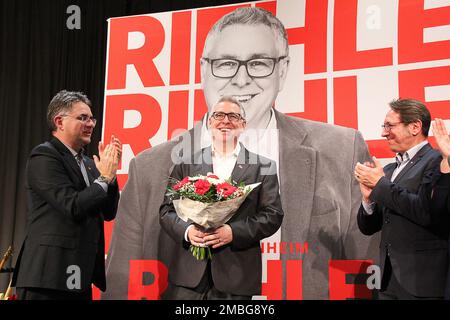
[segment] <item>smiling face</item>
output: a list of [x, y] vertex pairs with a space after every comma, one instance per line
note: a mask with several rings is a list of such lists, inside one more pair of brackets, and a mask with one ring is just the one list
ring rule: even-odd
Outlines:
[[58, 139], [76, 151], [78, 151], [84, 146], [91, 142], [91, 138], [95, 124], [90, 120], [83, 122], [77, 118], [83, 115], [86, 115], [92, 118], [92, 113], [90, 107], [86, 104], [82, 102], [77, 102], [72, 105], [72, 109], [68, 112], [56, 116], [54, 120], [57, 128], [56, 132], [54, 134]]
[[[261, 122], [265, 117], [272, 107], [279, 92], [282, 88], [287, 73], [288, 57], [275, 64], [273, 74], [263, 78], [252, 78], [248, 74], [244, 65], [240, 66], [234, 78], [218, 78], [213, 75], [210, 63], [202, 59], [201, 63], [202, 73], [202, 83], [205, 97], [209, 110], [223, 96], [231, 96], [240, 102], [246, 111], [247, 121], [253, 127], [259, 127], [263, 125]], [[283, 45], [268, 26], [262, 24], [252, 25], [237, 24], [225, 27], [222, 31], [207, 39], [203, 56], [205, 58], [212, 59], [231, 58], [229, 59], [247, 60], [257, 58], [278, 58], [283, 55]]]
[[415, 145], [416, 145], [420, 137], [418, 137], [421, 131], [421, 123], [420, 121], [413, 123], [406, 124], [402, 122], [400, 114], [392, 110], [390, 110], [386, 115], [384, 122], [384, 125], [390, 125], [390, 129], [383, 129], [382, 133], [382, 137], [386, 138], [389, 144], [390, 150], [397, 153], [403, 153], [407, 151]]
[[213, 117], [213, 114], [221, 112], [226, 113], [232, 113], [241, 114], [239, 106], [231, 102], [225, 101], [217, 104], [213, 109], [210, 117], [208, 121], [209, 127], [211, 131], [212, 137], [213, 142], [216, 149], [221, 150], [225, 153], [231, 153], [236, 146], [239, 137], [245, 128], [246, 123], [244, 119], [242, 119], [235, 121], [230, 120], [228, 116], [225, 116], [222, 120], [218, 120]]

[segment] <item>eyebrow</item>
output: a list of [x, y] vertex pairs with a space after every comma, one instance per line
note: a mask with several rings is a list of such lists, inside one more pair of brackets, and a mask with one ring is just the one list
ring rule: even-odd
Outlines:
[[85, 113], [81, 113], [83, 114], [79, 114], [78, 116], [85, 116], [93, 118], [95, 117], [92, 115], [90, 115]]
[[[248, 60], [260, 58], [271, 58], [271, 56], [265, 53], [255, 53], [257, 54], [253, 54], [247, 59], [244, 60]], [[230, 55], [226, 54], [216, 59], [230, 59], [241, 60], [235, 55]]]

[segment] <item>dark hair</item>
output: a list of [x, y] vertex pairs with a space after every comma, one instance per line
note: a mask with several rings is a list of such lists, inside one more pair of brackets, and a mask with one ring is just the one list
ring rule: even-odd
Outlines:
[[400, 119], [403, 123], [407, 124], [417, 122], [419, 119], [422, 123], [422, 132], [425, 137], [427, 137], [431, 122], [431, 116], [429, 111], [425, 105], [421, 102], [417, 100], [413, 99], [403, 99], [399, 98], [399, 99], [391, 101], [389, 105], [392, 110], [400, 115]]
[[56, 94], [52, 99], [48, 106], [47, 113], [47, 122], [49, 129], [53, 132], [57, 129], [54, 123], [54, 118], [58, 115], [62, 113], [66, 113], [71, 111], [73, 104], [78, 102], [82, 102], [92, 108], [91, 102], [86, 95], [81, 92], [78, 92], [62, 90]]
[[278, 49], [285, 51], [278, 53], [282, 56], [288, 56], [289, 54], [288, 36], [284, 26], [281, 21], [270, 12], [264, 9], [256, 7], [241, 7], [224, 16], [214, 24], [214, 26], [210, 29], [205, 42], [205, 48], [209, 38], [218, 33], [219, 33], [228, 26], [240, 24], [245, 25], [260, 25], [260, 24], [268, 26], [274, 33], [279, 44], [283, 47]]
[[217, 102], [214, 106], [214, 107], [220, 103], [224, 102], [228, 102], [237, 105], [240, 109], [240, 114], [245, 122], [246, 116], [245, 110], [242, 105], [238, 100], [231, 96], [222, 96]]

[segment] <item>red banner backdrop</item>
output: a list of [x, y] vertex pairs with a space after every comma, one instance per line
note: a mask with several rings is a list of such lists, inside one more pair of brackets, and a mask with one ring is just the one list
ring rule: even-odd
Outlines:
[[[291, 63], [284, 90], [280, 93], [275, 107], [282, 112], [295, 116], [354, 128], [362, 132], [371, 153], [379, 158], [390, 158], [392, 154], [380, 136], [382, 123], [390, 100], [400, 97], [416, 98], [427, 103], [433, 117], [450, 119], [450, 5], [444, 1], [430, 0], [403, 0], [393, 1], [371, 0], [284, 0], [255, 2], [241, 4], [109, 19], [109, 30], [104, 115], [103, 136], [108, 137], [113, 133], [120, 137], [124, 145], [124, 155], [119, 176], [121, 188], [125, 184], [130, 160], [141, 151], [168, 140], [174, 135], [192, 127], [204, 114], [207, 108], [200, 85], [200, 68], [199, 63], [207, 33], [219, 18], [241, 6], [263, 7], [278, 16], [287, 29], [290, 49]], [[107, 247], [110, 239], [112, 224], [107, 224]], [[333, 266], [330, 262], [330, 275], [337, 279], [343, 275], [331, 272]], [[343, 298], [330, 285], [330, 292], [336, 292], [335, 298]], [[295, 297], [301, 292], [293, 290]], [[268, 267], [277, 270], [275, 264]]]

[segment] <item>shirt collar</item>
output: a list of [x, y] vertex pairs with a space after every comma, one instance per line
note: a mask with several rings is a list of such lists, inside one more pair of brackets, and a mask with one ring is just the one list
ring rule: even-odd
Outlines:
[[235, 157], [237, 158], [239, 154], [241, 149], [240, 145], [239, 141], [231, 154], [226, 156], [222, 156], [220, 153], [216, 153], [215, 151], [214, 144], [211, 144], [211, 152], [213, 157], [223, 157], [221, 158], [230, 157]]
[[396, 161], [399, 166], [402, 162], [406, 162], [413, 158], [422, 147], [429, 143], [427, 142], [429, 141], [425, 140], [411, 148], [402, 154], [401, 153], [397, 153], [396, 157]]
[[80, 155], [84, 154], [84, 149], [82, 148], [81, 147], [80, 152], [76, 152], [74, 149], [67, 145], [62, 142], [66, 148], [68, 148], [71, 153], [74, 157], [78, 159], [78, 154], [82, 154]]

